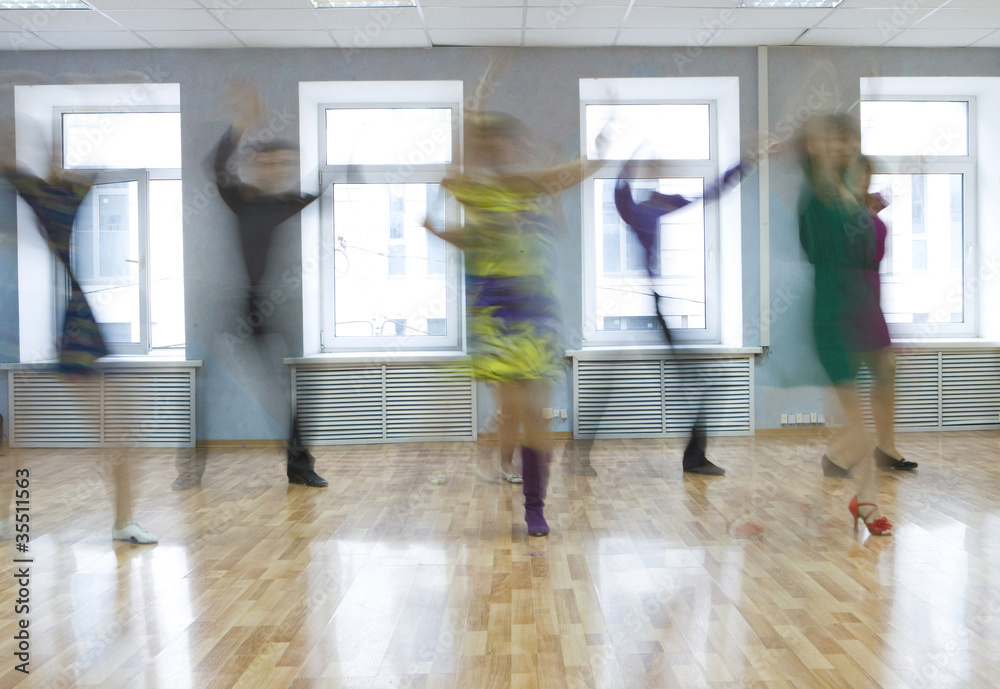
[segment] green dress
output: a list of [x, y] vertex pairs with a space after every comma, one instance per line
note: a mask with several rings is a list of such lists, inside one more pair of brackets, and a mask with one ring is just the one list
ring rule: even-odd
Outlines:
[[856, 376], [860, 363], [854, 343], [864, 315], [870, 312], [873, 300], [877, 306], [878, 296], [872, 291], [869, 271], [878, 270], [875, 248], [875, 234], [872, 230], [870, 215], [859, 201], [854, 202], [839, 198], [832, 189], [827, 193], [818, 193], [814, 185], [807, 185], [800, 196], [798, 212], [800, 241], [815, 270], [815, 285], [813, 319], [813, 331], [820, 362], [834, 383], [850, 380]]

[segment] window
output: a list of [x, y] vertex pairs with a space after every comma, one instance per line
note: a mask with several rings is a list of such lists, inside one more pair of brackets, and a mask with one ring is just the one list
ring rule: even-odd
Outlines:
[[[319, 100], [317, 119], [322, 196], [318, 239], [321, 247], [332, 247], [333, 251], [321, 251], [320, 332], [322, 351], [401, 349], [458, 349], [462, 345], [460, 260], [456, 251], [423, 227], [427, 217], [441, 227], [447, 217], [456, 223], [457, 209], [446, 201], [439, 184], [449, 166], [458, 159], [460, 82], [430, 82], [452, 86], [436, 92], [445, 97], [435, 102], [435, 88], [418, 96], [420, 81], [401, 87], [392, 82], [354, 82], [330, 88], [327, 95], [339, 101]], [[406, 100], [407, 90], [415, 96], [411, 103]]]
[[112, 353], [146, 353], [155, 348], [180, 348], [184, 346], [184, 324], [180, 160], [180, 116], [178, 112], [116, 112], [111, 110], [67, 109], [59, 113], [59, 132], [63, 166], [68, 169], [93, 171], [96, 183], [79, 210], [71, 254], [71, 265], [90, 302]]
[[[710, 79], [612, 79], [604, 80], [581, 80], [581, 115], [587, 159], [605, 161], [600, 171], [584, 184], [584, 341], [586, 345], [664, 343], [651, 291], [661, 294], [660, 311], [678, 341], [716, 343], [722, 339], [722, 291], [719, 203], [706, 205], [700, 200], [705, 190], [717, 182], [724, 167], [722, 160], [737, 162], [732, 139], [720, 145], [720, 99], [725, 100], [727, 128], [736, 104], [729, 86]], [[652, 193], [679, 194], [694, 202], [662, 218], [648, 275], [644, 248], [619, 217], [613, 198], [618, 174], [629, 159], [636, 161], [636, 179], [629, 180], [633, 196], [640, 202]], [[738, 141], [735, 126], [725, 131]], [[605, 142], [599, 150], [598, 139], [602, 133]], [[739, 284], [734, 284], [739, 301]]]
[[[29, 170], [45, 173], [55, 157], [63, 167], [91, 174], [95, 183], [77, 213], [70, 262], [91, 304], [111, 352], [127, 354], [174, 353], [184, 356], [184, 309], [179, 84], [149, 82], [125, 84], [32, 85], [15, 87], [15, 120], [18, 133], [17, 159]], [[55, 358], [54, 344], [61, 325], [68, 282], [60, 263], [53, 257], [36, 229], [35, 217], [22, 204], [17, 219], [19, 245], [26, 248], [18, 256], [19, 338], [23, 361], [41, 361]]]
[[975, 98], [911, 98], [896, 97], [861, 100], [862, 151], [875, 159], [871, 190], [882, 194], [889, 205], [879, 215], [888, 227], [886, 250], [881, 266], [883, 311], [894, 335], [911, 337], [976, 335], [975, 294], [966, 291], [966, 277], [973, 274], [975, 237], [971, 223], [975, 177]]

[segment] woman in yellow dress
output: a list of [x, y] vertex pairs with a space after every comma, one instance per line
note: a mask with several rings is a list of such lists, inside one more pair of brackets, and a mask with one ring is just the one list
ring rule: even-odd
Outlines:
[[502, 470], [505, 476], [512, 476], [511, 460], [519, 429], [523, 429], [521, 457], [526, 524], [530, 535], [543, 536], [550, 532], [543, 513], [551, 450], [548, 422], [541, 413], [549, 404], [552, 383], [563, 375], [563, 350], [559, 333], [559, 309], [550, 285], [552, 236], [556, 226], [549, 208], [551, 197], [575, 185], [598, 168], [579, 161], [526, 172], [518, 171], [521, 146], [526, 140], [526, 128], [517, 118], [499, 113], [476, 113], [465, 119], [466, 150], [464, 170], [443, 180], [441, 186], [461, 203], [465, 212], [465, 225], [439, 232], [428, 222], [427, 229], [464, 251], [469, 308], [468, 335], [474, 377], [492, 383], [498, 409]]

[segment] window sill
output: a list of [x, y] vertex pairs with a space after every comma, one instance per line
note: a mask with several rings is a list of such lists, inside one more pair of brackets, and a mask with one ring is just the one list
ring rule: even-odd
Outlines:
[[672, 354], [726, 357], [747, 357], [760, 354], [764, 351], [761, 347], [738, 347], [719, 345], [680, 345], [675, 347], [659, 346], [609, 346], [591, 347], [575, 350], [566, 350], [565, 356], [572, 359], [587, 361], [612, 360], [633, 360], [655, 358], [664, 358]]
[[[181, 357], [160, 355], [139, 356], [113, 355], [102, 358], [97, 362], [96, 367], [101, 370], [136, 369], [163, 368], [199, 368], [203, 366], [203, 360], [187, 360]], [[17, 362], [0, 364], [0, 369], [7, 370], [54, 370], [58, 365], [57, 361], [52, 360], [37, 362]]]
[[975, 338], [900, 338], [891, 340], [893, 347], [899, 349], [920, 349], [937, 351], [942, 350], [992, 349], [1000, 349], [1000, 342], [994, 340]]
[[464, 352], [452, 351], [420, 351], [382, 352], [354, 352], [326, 353], [301, 357], [290, 357], [283, 360], [286, 365], [302, 367], [314, 366], [370, 364], [375, 365], [394, 363], [418, 363], [422, 364], [431, 363], [456, 363], [467, 359], [468, 355]]

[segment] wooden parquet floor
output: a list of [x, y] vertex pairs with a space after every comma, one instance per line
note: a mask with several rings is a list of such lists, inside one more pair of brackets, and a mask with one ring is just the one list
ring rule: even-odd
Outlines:
[[[576, 476], [555, 460], [546, 511], [553, 531], [547, 539], [526, 537], [519, 486], [484, 482], [472, 469], [490, 449], [466, 443], [322, 447], [315, 450], [327, 490], [286, 485], [280, 452], [256, 449], [212, 450], [202, 487], [173, 493], [174, 451], [133, 452], [136, 519], [161, 538], [155, 547], [111, 542], [111, 509], [93, 450], [24, 450], [0, 459], [31, 469], [31, 540], [28, 554], [17, 553], [9, 529], [0, 546], [0, 689], [7, 687], [388, 689], [493, 688], [602, 689], [994, 688], [1000, 683], [1000, 433], [902, 434], [898, 447], [921, 466], [914, 474], [883, 473], [883, 511], [898, 527], [889, 539], [855, 534], [846, 508], [854, 482], [821, 477], [822, 440], [802, 437], [711, 438], [709, 456], [729, 471], [723, 479], [681, 475], [679, 440], [598, 441], [592, 456], [598, 478]], [[15, 558], [30, 557], [30, 613], [16, 615]], [[30, 676], [16, 671], [15, 644], [21, 618], [30, 621]]]

